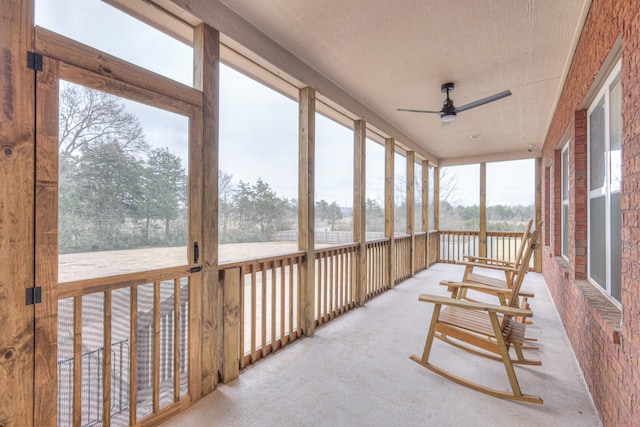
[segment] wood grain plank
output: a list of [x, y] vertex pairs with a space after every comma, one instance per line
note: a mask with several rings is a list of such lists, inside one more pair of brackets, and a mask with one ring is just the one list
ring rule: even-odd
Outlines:
[[238, 378], [240, 365], [240, 355], [239, 350], [240, 336], [239, 331], [240, 327], [239, 320], [240, 306], [241, 302], [240, 295], [241, 284], [242, 284], [240, 267], [224, 271], [223, 286], [224, 299], [223, 348], [223, 357], [222, 368], [220, 372], [222, 382], [227, 383], [232, 380]]
[[173, 390], [174, 402], [178, 402], [180, 399], [180, 353], [181, 331], [180, 325], [181, 321], [181, 304], [180, 279], [174, 279], [174, 320], [173, 343], [173, 380], [174, 378]]
[[49, 420], [57, 418], [58, 383], [57, 355], [58, 333], [58, 297], [57, 293], [58, 265], [58, 239], [57, 216], [50, 214], [58, 211], [58, 164], [58, 62], [45, 57], [43, 61], [43, 72], [36, 73], [37, 83], [36, 126], [36, 148], [35, 229], [35, 286], [42, 288], [42, 303], [35, 305], [35, 398], [34, 419], [35, 425], [45, 425]]
[[130, 315], [129, 358], [130, 362], [129, 373], [129, 424], [133, 426], [137, 424], [137, 390], [138, 368], [138, 360], [137, 356], [138, 340], [137, 330], [138, 318], [137, 314], [138, 312], [137, 304], [138, 300], [137, 293], [137, 285], [130, 288]]
[[198, 107], [202, 107], [202, 95], [200, 91], [138, 66], [134, 65], [123, 60], [43, 28], [37, 26], [35, 48], [37, 52], [49, 57], [57, 59], [67, 64], [81, 68], [116, 81], [121, 81], [136, 87], [167, 96]]
[[219, 139], [219, 89], [220, 35], [218, 31], [206, 24], [200, 24], [194, 28], [194, 54], [195, 58], [194, 79], [195, 87], [202, 91], [201, 132], [201, 148], [194, 148], [194, 153], [200, 153], [201, 162], [195, 170], [202, 175], [201, 192], [195, 196], [201, 200], [199, 222], [193, 222], [191, 226], [201, 232], [200, 240], [202, 251], [202, 317], [201, 346], [202, 396], [211, 393], [216, 387], [218, 380], [219, 362], [219, 346], [223, 318], [223, 314], [217, 307], [222, 298], [219, 281], [218, 266], [218, 179], [219, 163], [218, 159]]
[[394, 205], [394, 165], [395, 141], [392, 137], [385, 140], [385, 235], [389, 240], [389, 252], [386, 261], [387, 270], [389, 287], [393, 288], [395, 285], [396, 265], [395, 261], [396, 257], [394, 231], [395, 212]]
[[103, 378], [102, 382], [103, 387], [102, 398], [102, 415], [103, 425], [109, 426], [111, 422], [111, 377], [112, 373], [111, 364], [112, 321], [112, 291], [108, 290], [104, 292], [103, 307], [103, 343], [104, 355], [103, 372], [102, 374]]
[[73, 427], [80, 427], [82, 424], [82, 345], [82, 303], [83, 297], [79, 296], [74, 297], [74, 333], [73, 352], [74, 356], [73, 363]]
[[153, 401], [152, 405], [153, 413], [158, 413], [160, 409], [160, 329], [161, 299], [161, 282], [154, 282], [153, 305], [153, 364], [152, 373], [153, 377], [152, 398]]
[[26, 52], [33, 49], [33, 1], [0, 0], [0, 42], [1, 48], [0, 87], [0, 234], [0, 283], [2, 307], [0, 311], [0, 323], [2, 329], [0, 339], [0, 425], [8, 426], [34, 423], [34, 306], [25, 306], [25, 289], [34, 285], [34, 179], [35, 175], [34, 158], [34, 71], [27, 68]]

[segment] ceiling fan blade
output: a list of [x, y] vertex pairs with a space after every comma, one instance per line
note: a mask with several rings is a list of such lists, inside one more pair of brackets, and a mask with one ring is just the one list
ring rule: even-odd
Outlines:
[[398, 108], [397, 111], [408, 112], [426, 113], [435, 114], [441, 114], [441, 112], [439, 111], [432, 111], [422, 110], [410, 109]]
[[501, 92], [481, 99], [468, 104], [462, 106], [455, 109], [456, 112], [460, 112], [464, 111], [495, 101], [508, 96], [512, 95], [511, 90], [506, 90]]

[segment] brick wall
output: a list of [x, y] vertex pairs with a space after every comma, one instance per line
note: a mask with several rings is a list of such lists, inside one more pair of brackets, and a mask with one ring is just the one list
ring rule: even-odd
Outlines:
[[[550, 174], [544, 176], [543, 191], [553, 188], [553, 194], [543, 197], [544, 211], [548, 209], [547, 203], [553, 203], [550, 232], [554, 238], [543, 237], [545, 242], [551, 241], [553, 245], [543, 248], [543, 272], [592, 395], [604, 424], [615, 426], [640, 425], [640, 66], [640, 2], [636, 0], [593, 0], [573, 60], [564, 88], [543, 146], [543, 165], [551, 167]], [[622, 185], [621, 196], [622, 224], [622, 311], [618, 308], [587, 280], [587, 172], [586, 97], [617, 39], [621, 40], [622, 60], [621, 80], [623, 99]], [[560, 227], [561, 203], [560, 199], [561, 159], [558, 148], [568, 134], [570, 141], [570, 158], [569, 261], [560, 258]]]

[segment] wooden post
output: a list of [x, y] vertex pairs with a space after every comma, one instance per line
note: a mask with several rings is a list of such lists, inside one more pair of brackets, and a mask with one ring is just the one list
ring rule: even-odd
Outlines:
[[223, 323], [223, 357], [220, 371], [222, 383], [227, 383], [239, 376], [239, 364], [240, 360], [239, 347], [239, 343], [240, 339], [239, 330], [240, 294], [241, 278], [240, 268], [232, 268], [224, 271], [224, 275], [222, 279], [224, 320]]
[[[3, 56], [0, 71], [0, 181], [0, 221], [2, 225], [0, 243], [0, 319], [0, 426], [34, 425], [34, 315], [35, 305], [25, 305], [26, 289], [34, 287], [34, 127], [35, 71], [27, 67], [27, 51], [33, 51], [33, 1], [0, 0], [0, 47]], [[48, 296], [43, 293], [43, 300]]]
[[411, 277], [415, 276], [415, 223], [414, 207], [415, 203], [415, 191], [414, 187], [415, 181], [415, 152], [409, 150], [406, 155], [406, 231], [410, 236], [409, 264]]
[[480, 165], [480, 185], [479, 189], [480, 195], [479, 218], [479, 256], [483, 257], [487, 256], [487, 227], [486, 220], [487, 222], [486, 211], [486, 163], [482, 162]]
[[426, 233], [425, 246], [425, 268], [429, 268], [429, 198], [429, 162], [426, 160], [422, 160], [422, 190], [421, 194], [422, 200], [422, 219], [421, 230]]
[[389, 288], [393, 288], [395, 285], [396, 268], [395, 263], [395, 248], [394, 225], [395, 214], [394, 209], [394, 165], [395, 141], [392, 137], [385, 140], [385, 235], [389, 240], [389, 250], [387, 260], [387, 270], [388, 274], [387, 279], [389, 282]]
[[439, 195], [440, 191], [439, 184], [440, 180], [439, 171], [439, 167], [434, 167], [434, 184], [433, 182], [434, 190], [434, 227], [438, 232], [438, 241], [436, 253], [436, 262], [440, 262], [440, 249], [439, 238], [440, 240], [439, 231], [440, 226], [439, 223]]
[[58, 326], [58, 262], [58, 231], [57, 216], [50, 213], [58, 211], [58, 111], [59, 95], [58, 90], [59, 62], [48, 58], [43, 58], [43, 71], [37, 73], [36, 138], [35, 249], [36, 264], [35, 271], [36, 286], [42, 289], [42, 303], [36, 305], [35, 350], [36, 355], [35, 374], [36, 375], [34, 425], [47, 425], [51, 419], [57, 419], [58, 371], [57, 360]]
[[[219, 330], [222, 320], [222, 313], [217, 309], [220, 297], [218, 275], [218, 157], [219, 93], [219, 32], [205, 24], [200, 24], [194, 30], [194, 86], [202, 91], [203, 97], [202, 116], [196, 121], [195, 130], [201, 137], [201, 161], [192, 173], [202, 178], [198, 185], [193, 185], [198, 193], [191, 200], [202, 200], [202, 204], [194, 214], [194, 224], [201, 224], [201, 229], [197, 230], [192, 238], [199, 243], [201, 250], [201, 259], [197, 265], [202, 265], [203, 270], [200, 278], [197, 273], [191, 277], [190, 293], [201, 293], [201, 299], [194, 301], [190, 307], [201, 307], [200, 331], [190, 324], [190, 350], [189, 369], [200, 370], [200, 375], [197, 379], [198, 385], [191, 384], [191, 397], [193, 401], [213, 391], [218, 381], [219, 361]], [[197, 207], [191, 205], [191, 210], [195, 211]]]
[[366, 122], [363, 120], [358, 120], [354, 122], [354, 201], [353, 205], [354, 225], [354, 239], [358, 244], [358, 250], [356, 254], [355, 272], [356, 288], [356, 304], [359, 306], [364, 306], [366, 299], [366, 287], [367, 283], [366, 270], [367, 255], [366, 238]]
[[[535, 158], [535, 221], [536, 227], [542, 220], [542, 157]], [[534, 270], [539, 273], [542, 272], [542, 245], [539, 245], [534, 252]], [[543, 233], [541, 229], [539, 233]]]
[[301, 279], [300, 306], [302, 321], [301, 327], [304, 335], [308, 337], [313, 336], [315, 327], [314, 305], [315, 277], [315, 253], [314, 249], [315, 239], [314, 195], [315, 191], [314, 179], [315, 167], [315, 91], [308, 86], [300, 90], [299, 113], [299, 163], [298, 236], [299, 250], [305, 252], [305, 257], [302, 263], [299, 281]]

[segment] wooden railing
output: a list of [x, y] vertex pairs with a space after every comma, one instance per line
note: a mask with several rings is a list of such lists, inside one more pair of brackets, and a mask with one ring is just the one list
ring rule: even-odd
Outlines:
[[403, 235], [405, 236], [395, 237], [395, 265], [396, 269], [395, 280], [395, 285], [411, 277], [411, 235]]
[[[58, 352], [59, 366], [58, 425], [89, 425], [97, 423], [104, 425], [136, 425], [142, 420], [148, 421], [180, 409], [182, 399], [188, 399], [189, 278], [191, 274], [185, 266], [134, 274], [64, 283], [58, 286]], [[118, 343], [127, 345], [115, 351]]]
[[389, 289], [387, 263], [389, 248], [389, 239], [379, 239], [366, 242], [366, 301]]
[[478, 255], [479, 243], [479, 231], [450, 231], [440, 230], [439, 235], [440, 235], [439, 244], [440, 249], [439, 262], [446, 263], [454, 263], [457, 261], [462, 261], [465, 255]]
[[219, 270], [221, 277], [226, 270], [240, 268], [239, 307], [230, 309], [239, 309], [239, 361], [241, 369], [265, 356], [300, 337], [300, 314], [299, 303], [300, 285], [298, 268], [304, 257], [304, 253], [298, 252], [292, 254], [221, 264]]
[[426, 251], [427, 247], [427, 232], [421, 232], [414, 235], [414, 269], [416, 273], [422, 270], [427, 268], [427, 255]]
[[316, 326], [323, 324], [355, 306], [355, 256], [358, 248], [358, 244], [349, 244], [315, 251], [315, 273], [316, 277], [315, 290], [316, 307], [315, 312], [315, 320]]

